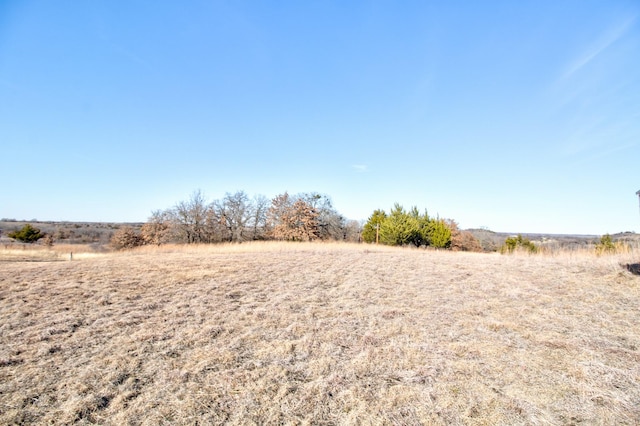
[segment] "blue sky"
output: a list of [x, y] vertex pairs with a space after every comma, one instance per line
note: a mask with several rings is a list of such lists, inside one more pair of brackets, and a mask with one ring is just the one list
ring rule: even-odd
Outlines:
[[0, 218], [85, 221], [144, 221], [153, 210], [168, 208], [200, 188], [211, 201], [236, 190], [273, 197], [278, 194], [314, 191], [330, 195], [337, 209], [350, 219], [366, 219], [376, 207], [387, 210], [396, 202], [457, 220], [463, 228], [486, 227], [494, 231], [601, 234], [640, 229], [637, 192], [640, 188], [640, 4], [637, 0], [501, 1], [183, 1], [2, 1], [0, 8]]

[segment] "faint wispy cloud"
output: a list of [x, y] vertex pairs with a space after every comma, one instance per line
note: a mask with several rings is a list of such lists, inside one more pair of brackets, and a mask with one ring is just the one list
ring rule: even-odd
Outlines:
[[621, 152], [635, 148], [638, 144], [633, 142], [614, 146], [607, 149], [603, 149], [594, 151], [586, 155], [577, 155], [570, 158], [570, 162], [576, 164], [588, 163], [592, 163], [603, 158], [610, 157], [617, 155]]
[[611, 28], [607, 31], [594, 43], [584, 52], [568, 66], [562, 77], [566, 79], [587, 65], [624, 35], [634, 24], [637, 18], [637, 14], [623, 22]]
[[368, 169], [367, 165], [357, 164], [351, 166], [353, 170], [362, 173], [366, 172]]
[[110, 37], [104, 34], [100, 34], [98, 37], [108, 48], [117, 54], [128, 59], [128, 60], [141, 66], [152, 72], [156, 70], [154, 66], [148, 61], [139, 55], [119, 44], [112, 41]]
[[115, 51], [121, 55], [127, 58], [131, 61], [146, 68], [152, 72], [155, 68], [147, 61], [142, 58], [142, 57], [138, 55], [118, 44], [112, 43], [114, 42], [109, 42], [109, 46]]
[[637, 132], [635, 128], [635, 122], [633, 119], [623, 120], [613, 120], [607, 116], [591, 116], [588, 121], [586, 119], [576, 123], [571, 134], [567, 135], [566, 139], [558, 145], [562, 156], [577, 161], [591, 161], [603, 157], [612, 155], [618, 152], [633, 148], [639, 145], [637, 138]]

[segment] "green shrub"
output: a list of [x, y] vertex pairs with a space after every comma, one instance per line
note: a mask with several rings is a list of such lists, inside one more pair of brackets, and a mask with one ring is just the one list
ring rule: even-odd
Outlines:
[[620, 252], [624, 252], [626, 247], [623, 243], [619, 242], [614, 242], [609, 234], [606, 234], [601, 237], [600, 242], [596, 244], [596, 255], [609, 254], [614, 254]]
[[430, 232], [430, 242], [433, 247], [438, 248], [449, 248], [451, 244], [452, 238], [452, 233], [451, 229], [443, 219], [438, 219], [431, 221]]
[[420, 229], [419, 219], [413, 215], [406, 212], [402, 206], [396, 203], [390, 213], [380, 226], [380, 242], [387, 245], [400, 246], [411, 244], [419, 246], [422, 239]]
[[507, 253], [510, 254], [516, 251], [521, 249], [530, 253], [536, 253], [539, 249], [529, 239], [521, 237], [523, 235], [519, 235], [516, 237], [510, 237], [506, 239], [500, 251], [503, 254]]
[[29, 224], [25, 224], [20, 230], [12, 232], [6, 235], [10, 238], [15, 239], [25, 243], [33, 243], [37, 241], [46, 235], [40, 231], [40, 229], [36, 228]]
[[363, 230], [363, 241], [368, 242], [374, 242], [376, 237], [376, 231], [379, 230], [379, 243], [387, 245], [400, 246], [411, 245], [418, 247], [432, 246], [436, 248], [450, 248], [452, 239], [452, 229], [446, 220], [438, 219], [431, 219], [426, 211], [422, 214], [416, 207], [412, 207], [409, 211], [405, 211], [401, 205], [396, 203], [388, 215], [384, 211], [376, 210], [369, 219]]

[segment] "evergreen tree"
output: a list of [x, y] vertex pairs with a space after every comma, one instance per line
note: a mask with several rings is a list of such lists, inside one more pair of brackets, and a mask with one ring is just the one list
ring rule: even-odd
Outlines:
[[437, 219], [432, 221], [431, 220], [430, 242], [433, 247], [440, 248], [449, 248], [451, 244], [451, 238], [452, 234], [451, 229], [443, 219]]
[[380, 227], [380, 242], [389, 245], [405, 245], [411, 243], [416, 231], [415, 227], [416, 223], [410, 215], [406, 212], [402, 206], [396, 203], [387, 218], [382, 223]]
[[412, 207], [409, 211], [405, 211], [402, 206], [396, 203], [388, 215], [384, 211], [375, 210], [364, 227], [362, 235], [365, 242], [375, 242], [376, 225], [380, 226], [379, 233], [380, 243], [388, 245], [413, 245], [417, 247], [432, 246], [439, 248], [450, 248], [452, 232], [446, 221], [439, 219], [431, 219], [426, 210], [422, 215], [416, 206]]
[[36, 228], [29, 224], [25, 224], [20, 230], [9, 233], [7, 236], [14, 239], [27, 243], [33, 243], [37, 241], [46, 235], [40, 231], [40, 229]]
[[408, 213], [411, 232], [408, 242], [417, 247], [426, 246], [430, 244], [430, 228], [431, 222], [425, 209], [425, 214], [420, 214], [418, 209], [414, 206]]
[[383, 210], [379, 210], [379, 209], [374, 211], [372, 215], [368, 219], [362, 230], [362, 238], [364, 242], [368, 243], [372, 243], [376, 242], [376, 237], [379, 232], [379, 228], [386, 219], [387, 215]]

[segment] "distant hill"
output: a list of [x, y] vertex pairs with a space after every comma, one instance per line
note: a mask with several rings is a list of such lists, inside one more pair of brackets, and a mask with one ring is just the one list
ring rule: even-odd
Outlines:
[[[496, 232], [484, 229], [468, 229], [480, 242], [485, 251], [496, 251], [502, 246], [507, 238], [518, 234], [527, 238], [539, 246], [544, 246], [574, 249], [583, 248], [594, 245], [600, 241], [601, 235], [550, 234], [530, 233], [518, 233]], [[617, 241], [640, 244], [640, 234], [629, 232], [624, 232], [611, 235], [613, 242]]]
[[124, 226], [129, 226], [135, 228], [141, 227], [143, 223], [114, 223], [92, 222], [66, 222], [44, 221], [24, 221], [18, 220], [2, 219], [0, 222], [0, 242], [5, 244], [11, 241], [7, 236], [8, 233], [20, 229], [26, 224], [30, 224], [43, 232], [54, 236], [54, 243], [63, 244], [86, 244], [103, 245], [108, 244], [110, 239], [114, 232]]
[[[144, 223], [83, 222], [49, 221], [0, 219], [0, 243], [7, 244], [12, 241], [6, 235], [11, 232], [19, 229], [28, 223], [38, 228], [43, 232], [54, 236], [54, 244], [92, 244], [96, 246], [100, 246], [108, 244], [111, 237], [117, 230], [125, 226], [139, 229]], [[520, 233], [524, 237], [528, 238], [537, 245], [567, 248], [582, 248], [599, 242], [601, 235], [545, 234]], [[484, 251], [498, 251], [506, 239], [519, 233], [496, 232], [485, 229], [468, 229], [479, 241]], [[623, 232], [611, 235], [613, 241], [619, 241], [640, 244], [640, 234], [629, 232]]]

